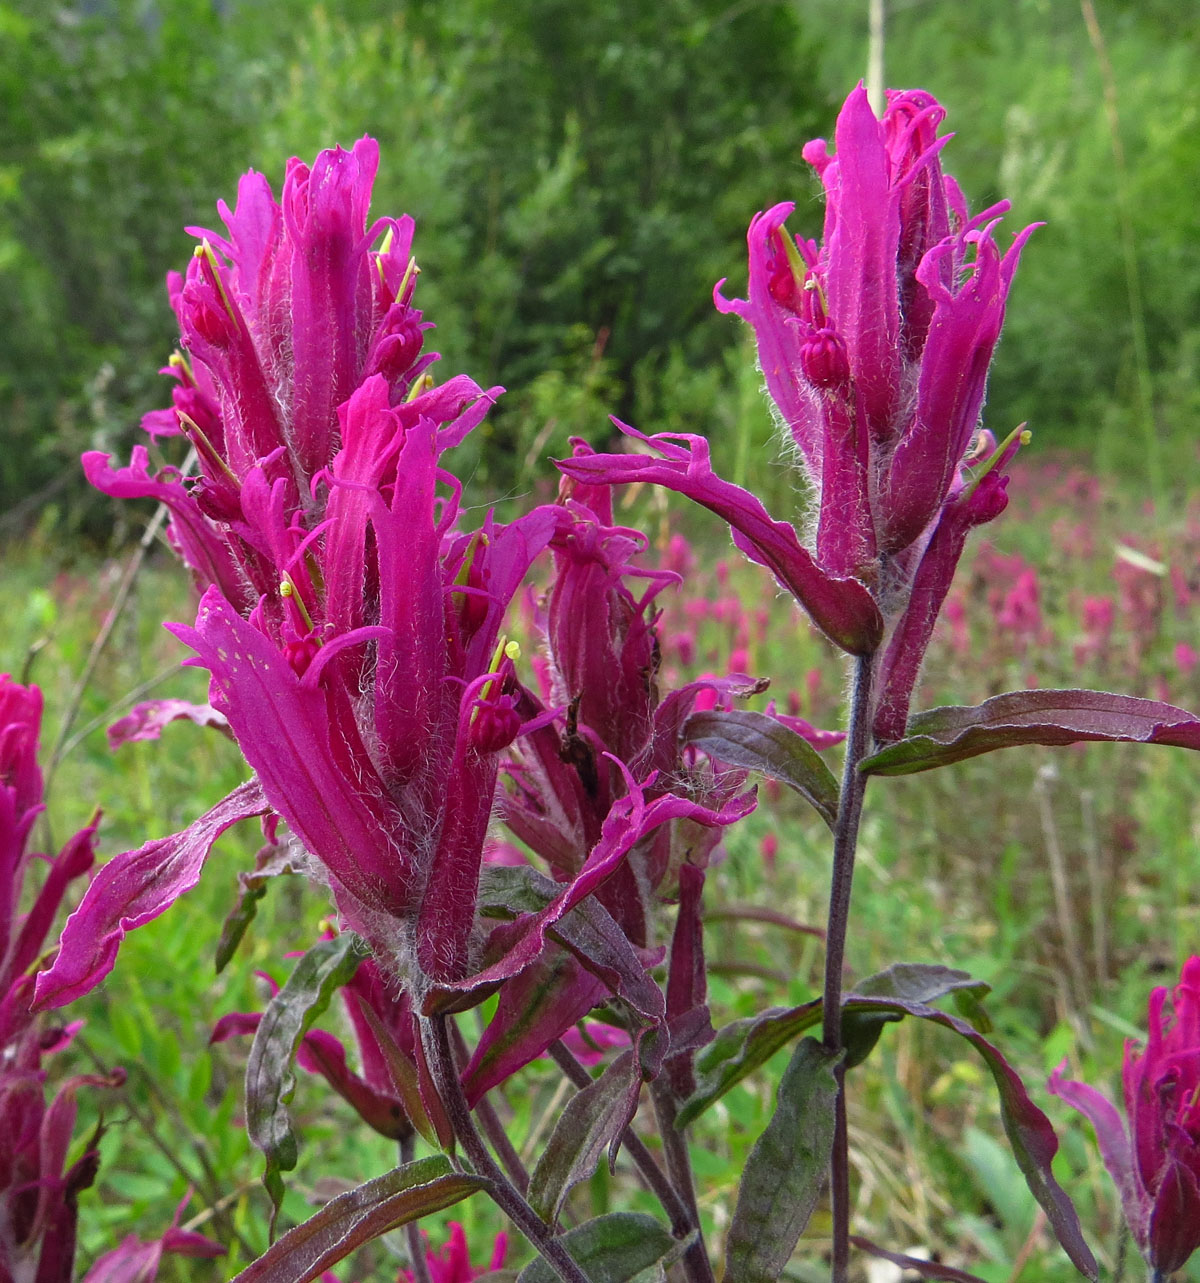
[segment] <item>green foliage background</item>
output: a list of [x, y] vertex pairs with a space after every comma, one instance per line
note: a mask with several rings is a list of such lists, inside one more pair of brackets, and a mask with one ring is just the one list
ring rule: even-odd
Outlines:
[[[282, 0], [7, 0], [0, 12], [0, 378], [0, 521], [18, 529], [57, 494], [54, 520], [106, 530], [73, 462], [82, 447], [127, 450], [140, 415], [165, 399], [156, 373], [176, 338], [161, 279], [191, 252], [185, 224], [208, 224], [249, 165], [279, 181], [285, 159], [372, 132], [384, 150], [375, 208], [417, 217], [422, 299], [446, 365], [510, 390], [477, 448], [475, 480], [491, 492], [527, 490], [574, 431], [603, 438], [612, 411], [644, 428], [710, 431], [719, 461], [740, 473], [771, 432], [746, 364], [740, 327], [711, 308], [714, 281], [744, 282], [744, 229], [753, 212], [779, 199], [798, 199], [797, 227], [820, 228], [820, 196], [798, 153], [805, 139], [831, 130], [838, 103], [866, 65], [866, 7], [833, 0], [662, 0], [517, 0], [348, 0], [319, 6]], [[988, 409], [998, 429], [1025, 418], [1056, 443], [1096, 445], [1102, 464], [1141, 471], [1189, 435], [1196, 411], [1200, 215], [1191, 192], [1200, 152], [1193, 87], [1200, 69], [1195, 10], [1102, 0], [1097, 11], [1111, 61], [1124, 168], [1116, 166], [1100, 66], [1079, 7], [1067, 0], [1019, 0], [1000, 6], [893, 2], [887, 18], [887, 81], [937, 92], [960, 134], [946, 155], [976, 208], [1005, 194], [1015, 202], [1009, 228], [1045, 219], [1028, 252]], [[1141, 354], [1131, 287], [1145, 311]]]

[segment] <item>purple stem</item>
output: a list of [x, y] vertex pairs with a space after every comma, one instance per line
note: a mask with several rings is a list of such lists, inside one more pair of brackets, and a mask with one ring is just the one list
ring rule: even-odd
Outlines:
[[[502, 1166], [513, 1183], [523, 1196], [528, 1192], [529, 1174], [521, 1160], [490, 1100], [486, 1094], [476, 1104], [475, 1113]], [[450, 1028], [457, 1064], [460, 1070], [469, 1059], [465, 1042], [457, 1025], [450, 1024]]]
[[476, 1173], [488, 1181], [490, 1196], [565, 1283], [590, 1283], [586, 1275], [509, 1179], [490, 1152], [476, 1129], [462, 1088], [451, 1047], [446, 1015], [439, 1014], [420, 1018], [422, 1042], [430, 1071], [453, 1131]]
[[[823, 1044], [830, 1052], [842, 1052], [842, 980], [858, 832], [867, 778], [857, 768], [870, 749], [870, 712], [875, 655], [857, 657], [851, 697], [850, 716], [838, 815], [834, 831], [834, 854], [826, 942], [823, 1006]], [[849, 1260], [850, 1204], [848, 1138], [845, 1096], [844, 1062], [834, 1069], [838, 1088], [835, 1109], [835, 1126], [831, 1162], [832, 1240], [831, 1283], [847, 1283]]]
[[685, 1252], [682, 1261], [689, 1283], [716, 1283], [705, 1243], [695, 1194], [689, 1153], [685, 1136], [676, 1128], [677, 1104], [674, 1091], [666, 1079], [661, 1077], [650, 1083], [650, 1092], [657, 1119], [670, 1181], [682, 1198], [690, 1216], [696, 1237]]

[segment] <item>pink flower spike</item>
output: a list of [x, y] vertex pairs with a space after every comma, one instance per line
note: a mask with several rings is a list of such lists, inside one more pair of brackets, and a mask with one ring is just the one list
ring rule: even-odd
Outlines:
[[1131, 1233], [1148, 1264], [1164, 1278], [1182, 1268], [1200, 1245], [1200, 955], [1187, 960], [1174, 991], [1159, 987], [1152, 992], [1148, 1006], [1148, 1035], [1144, 1048], [1131, 1040], [1126, 1042], [1123, 1069], [1126, 1124], [1113, 1104], [1095, 1088], [1062, 1078], [1062, 1065], [1050, 1078], [1049, 1089], [1088, 1117], [1095, 1128], [1103, 1161], [1116, 1186]]

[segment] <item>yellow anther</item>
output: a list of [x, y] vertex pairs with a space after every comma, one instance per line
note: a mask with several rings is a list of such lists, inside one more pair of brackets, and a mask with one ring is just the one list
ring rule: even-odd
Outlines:
[[171, 356], [168, 361], [169, 367], [181, 370], [189, 382], [195, 382], [191, 365], [186, 355], [181, 350], [176, 350]]
[[972, 476], [970, 483], [960, 497], [959, 502], [964, 502], [969, 499], [982, 481], [998, 464], [1014, 440], [1019, 439], [1021, 446], [1028, 445], [1032, 438], [1032, 433], [1023, 422], [1007, 436]]
[[206, 460], [223, 472], [236, 489], [241, 489], [238, 479], [216, 450], [207, 436], [191, 417], [181, 410], [176, 410], [177, 415], [186, 434]]
[[302, 597], [290, 575], [286, 571], [279, 587], [280, 596], [287, 600], [291, 600], [302, 620], [307, 631], [311, 633], [314, 629], [314, 624], [310, 614], [306, 607]]
[[420, 270], [416, 263], [415, 257], [410, 257], [397, 292], [397, 300], [401, 299], [404, 295], [410, 283], [416, 275], [420, 275]]
[[520, 659], [521, 651], [520, 643], [514, 640], [506, 643], [504, 647], [504, 655], [511, 661], [515, 662]]
[[406, 401], [411, 402], [424, 393], [434, 387], [434, 380], [432, 375], [425, 373], [415, 380], [406, 397]]
[[225, 287], [221, 274], [219, 261], [208, 239], [204, 238], [194, 251], [194, 257], [203, 260], [210, 268], [224, 307], [230, 317], [237, 324], [239, 317], [233, 306]]

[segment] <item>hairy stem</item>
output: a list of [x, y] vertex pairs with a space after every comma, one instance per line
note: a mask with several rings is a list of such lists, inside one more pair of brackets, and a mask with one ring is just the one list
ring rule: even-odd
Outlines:
[[[405, 1227], [405, 1235], [410, 1261], [411, 1272], [414, 1283], [432, 1283], [425, 1244], [416, 1221], [410, 1221]], [[399, 1141], [399, 1152], [402, 1165], [411, 1163], [415, 1156], [415, 1135], [411, 1132]]]
[[[486, 1093], [477, 1103], [475, 1110], [485, 1135], [495, 1151], [499, 1161], [510, 1179], [523, 1196], [528, 1192], [529, 1174]], [[456, 1025], [450, 1024], [450, 1031], [457, 1064], [460, 1070], [468, 1061], [467, 1047], [460, 1031]]]
[[[856, 660], [839, 809], [834, 832], [834, 854], [827, 929], [823, 1001], [823, 1045], [831, 1052], [842, 1052], [842, 982], [857, 840], [866, 782], [858, 767], [870, 748], [870, 715], [875, 656], [862, 656]], [[838, 1087], [831, 1166], [832, 1236], [831, 1283], [846, 1283], [849, 1263], [850, 1204], [848, 1138], [843, 1064], [835, 1070]]]
[[440, 1014], [420, 1019], [422, 1040], [428, 1065], [452, 1128], [467, 1157], [477, 1173], [490, 1182], [489, 1192], [494, 1201], [537, 1250], [565, 1283], [589, 1283], [587, 1276], [569, 1254], [563, 1244], [541, 1220], [501, 1168], [477, 1131], [462, 1089], [450, 1042], [447, 1016]]
[[696, 1236], [694, 1241], [684, 1254], [682, 1263], [690, 1283], [716, 1283], [703, 1236], [692, 1176], [690, 1159], [685, 1136], [674, 1126], [677, 1112], [675, 1095], [669, 1083], [662, 1077], [650, 1083], [650, 1090], [664, 1150], [670, 1181], [681, 1197], [689, 1213]]
[[[631, 1128], [626, 1128], [621, 1139], [622, 1146], [637, 1169], [647, 1187], [658, 1199], [671, 1221], [672, 1232], [678, 1237], [685, 1237], [695, 1226], [687, 1206], [650, 1151]], [[593, 1080], [587, 1070], [560, 1040], [550, 1045], [549, 1054], [570, 1082], [581, 1090], [591, 1085]]]

